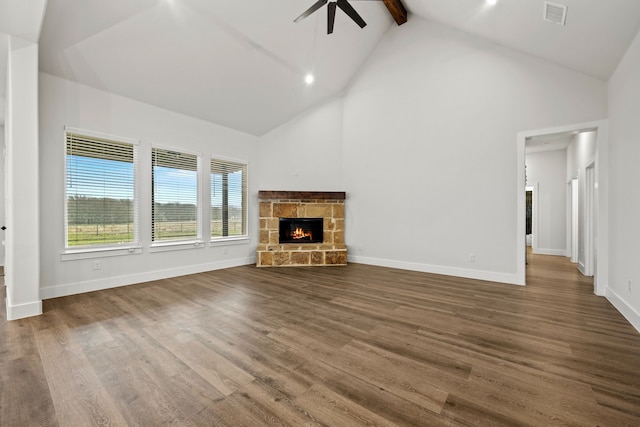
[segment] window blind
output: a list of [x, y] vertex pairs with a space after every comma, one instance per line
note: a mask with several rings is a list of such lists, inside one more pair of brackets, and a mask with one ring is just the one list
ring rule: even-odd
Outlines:
[[66, 244], [66, 248], [109, 245], [138, 244], [138, 202], [135, 196], [135, 170], [137, 163], [137, 145], [70, 132], [66, 132]]
[[211, 238], [218, 238], [233, 236], [247, 236], [247, 164], [211, 158]]
[[152, 238], [153, 242], [188, 240], [194, 240], [200, 238], [200, 228], [198, 218], [198, 155], [152, 147]]

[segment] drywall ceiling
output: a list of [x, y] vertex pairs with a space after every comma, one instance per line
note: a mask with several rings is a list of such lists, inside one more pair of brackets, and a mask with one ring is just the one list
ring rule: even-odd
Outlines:
[[[49, 0], [40, 43], [40, 66], [43, 71], [108, 91], [257, 135], [262, 134], [312, 106], [342, 91], [393, 21], [383, 1], [354, 1], [353, 5], [368, 24], [363, 30], [341, 11], [336, 14], [334, 34], [328, 37], [326, 6], [300, 23], [292, 21], [314, 2], [293, 0]], [[315, 74], [315, 83], [307, 87], [304, 78], [307, 73]]]
[[578, 132], [566, 132], [555, 134], [538, 136], [527, 138], [525, 145], [526, 153], [529, 154], [547, 151], [566, 150], [577, 133]]
[[[40, 67], [42, 71], [84, 84], [257, 135], [263, 134], [303, 111], [341, 93], [347, 86], [371, 51], [394, 23], [382, 1], [353, 0], [352, 4], [369, 24], [362, 30], [342, 12], [337, 12], [334, 35], [326, 35], [326, 6], [298, 24], [292, 21], [316, 0], [48, 0], [40, 41]], [[411, 18], [419, 16], [422, 25], [437, 21], [603, 80], [608, 79], [640, 27], [640, 0], [554, 0], [568, 6], [566, 27], [542, 20], [544, 0], [501, 0], [492, 8], [482, 0], [403, 0]], [[0, 32], [32, 37], [36, 34], [28, 22], [21, 24], [28, 30], [21, 30], [12, 17], [28, 4], [46, 0], [0, 0]], [[304, 74], [315, 73], [315, 83], [308, 87], [304, 82]]]
[[497, 0], [496, 6], [490, 6], [483, 0], [403, 0], [408, 9], [414, 14], [445, 24], [549, 61], [606, 81], [614, 71], [640, 27], [640, 0], [552, 0], [551, 3], [560, 4], [568, 7], [565, 26], [543, 20], [544, 0]]

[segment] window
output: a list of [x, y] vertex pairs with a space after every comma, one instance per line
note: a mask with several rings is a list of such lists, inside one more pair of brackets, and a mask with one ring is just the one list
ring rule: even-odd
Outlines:
[[138, 203], [135, 195], [136, 191], [137, 143], [124, 142], [90, 134], [83, 131], [77, 132], [67, 129], [65, 133], [66, 143], [66, 248], [75, 248], [125, 245], [129, 246], [136, 245], [138, 241]]
[[158, 148], [152, 148], [152, 242], [179, 241], [192, 241], [200, 238], [198, 191], [198, 155]]
[[247, 164], [211, 158], [211, 238], [217, 238], [247, 236]]

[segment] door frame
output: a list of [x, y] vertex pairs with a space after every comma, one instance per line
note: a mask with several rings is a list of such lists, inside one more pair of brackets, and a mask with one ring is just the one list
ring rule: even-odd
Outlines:
[[595, 225], [597, 221], [594, 202], [596, 189], [595, 182], [596, 184], [595, 173], [596, 164], [595, 161], [586, 166], [585, 175], [584, 183], [585, 187], [584, 200], [584, 238], [585, 236], [584, 249], [585, 253], [583, 274], [587, 276], [594, 276], [596, 255], [595, 244], [596, 238]]
[[594, 208], [595, 251], [598, 255], [596, 259], [594, 281], [594, 292], [598, 295], [604, 296], [608, 285], [608, 251], [609, 234], [608, 229], [609, 221], [608, 198], [609, 172], [608, 168], [609, 148], [609, 127], [608, 120], [595, 121], [572, 124], [556, 127], [518, 132], [517, 136], [516, 157], [517, 162], [516, 191], [516, 266], [517, 284], [526, 285], [525, 204], [525, 147], [526, 139], [536, 136], [549, 135], [565, 132], [597, 131], [594, 195]]
[[571, 263], [578, 264], [579, 260], [579, 228], [580, 206], [580, 181], [579, 177], [574, 177], [569, 182], [569, 191], [570, 209], [568, 213], [569, 217], [569, 231], [570, 239], [568, 243]]

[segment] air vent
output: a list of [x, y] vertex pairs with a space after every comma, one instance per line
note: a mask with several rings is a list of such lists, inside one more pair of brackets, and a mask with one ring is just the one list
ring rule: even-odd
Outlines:
[[567, 6], [562, 5], [549, 2], [544, 2], [544, 20], [561, 25], [565, 25], [566, 22]]

